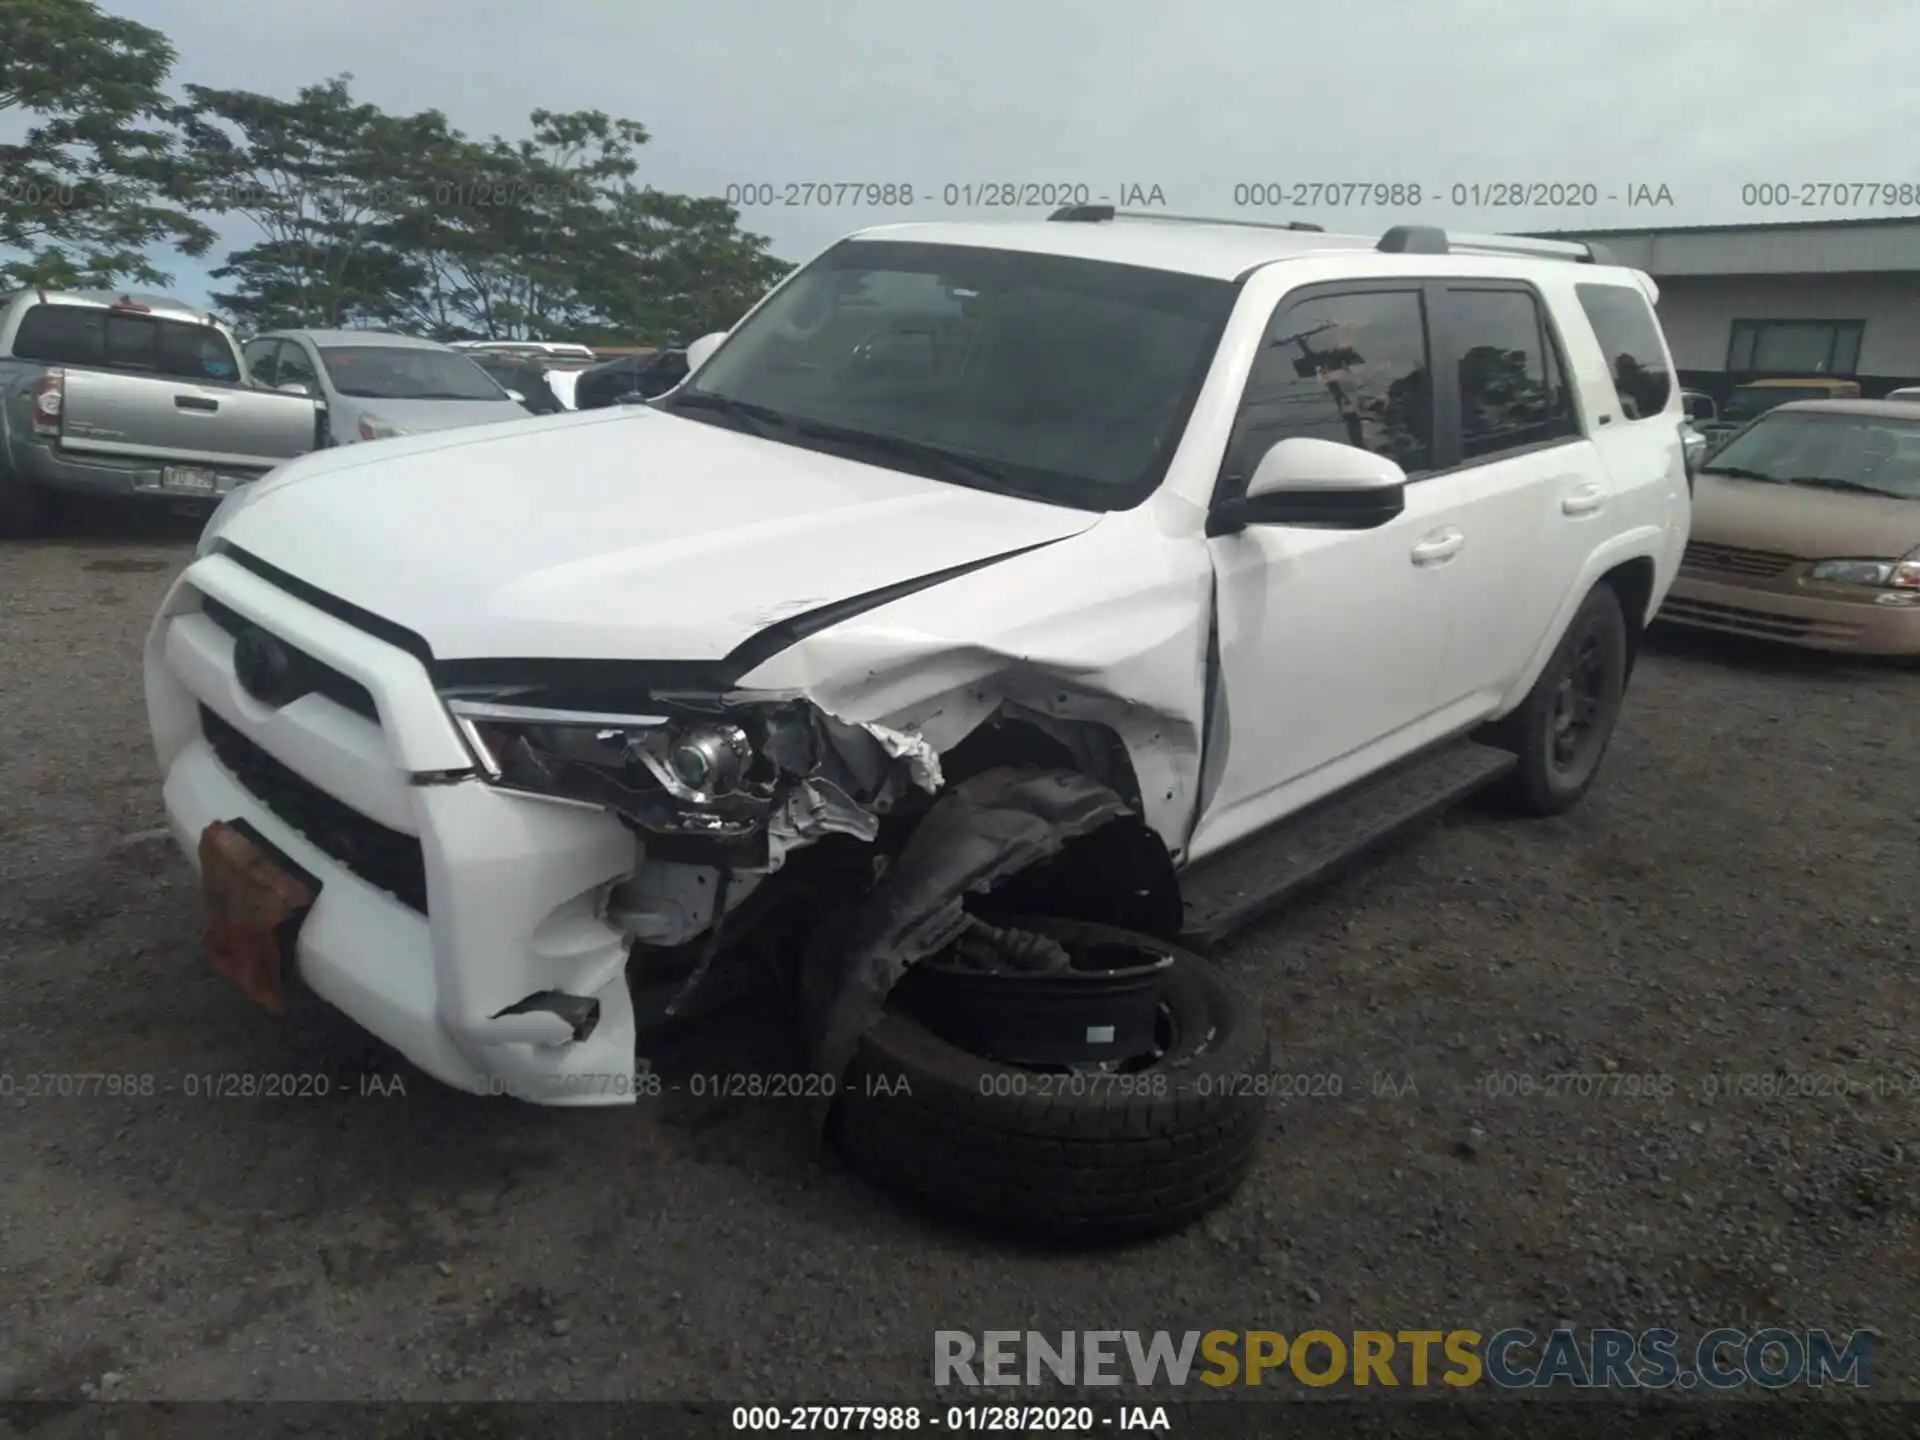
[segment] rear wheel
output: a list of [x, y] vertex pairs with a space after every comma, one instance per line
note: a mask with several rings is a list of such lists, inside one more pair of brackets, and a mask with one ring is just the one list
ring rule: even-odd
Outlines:
[[1617, 722], [1625, 686], [1627, 643], [1625, 620], [1617, 594], [1609, 585], [1599, 585], [1587, 596], [1525, 702], [1498, 726], [1495, 741], [1517, 753], [1519, 763], [1507, 779], [1502, 798], [1522, 813], [1541, 816], [1562, 813], [1578, 803], [1594, 781]]
[[[1006, 1018], [1007, 1044], [1053, 1055], [1050, 1063], [1021, 1064], [988, 1058], [947, 1037], [958, 1032], [977, 1037], [985, 1005], [951, 980], [909, 972], [881, 1022], [863, 1038], [841, 1087], [828, 1133], [853, 1164], [882, 1186], [956, 1218], [1036, 1237], [1085, 1242], [1135, 1239], [1183, 1226], [1226, 1202], [1247, 1174], [1263, 1133], [1269, 1052], [1263, 1027], [1198, 956], [1143, 935], [1085, 922], [1021, 920], [1014, 930], [1048, 936], [1072, 951], [1095, 947], [1160, 957], [1147, 1052], [1089, 1067], [1066, 1061], [1058, 1041], [1075, 1027], [1052, 1025], [1058, 993]], [[1018, 1004], [1018, 979], [1006, 992]]]

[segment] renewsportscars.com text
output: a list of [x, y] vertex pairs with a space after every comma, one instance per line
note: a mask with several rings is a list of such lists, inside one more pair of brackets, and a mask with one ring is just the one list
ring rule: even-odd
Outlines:
[[1513, 1327], [1485, 1335], [1475, 1330], [1305, 1331], [1292, 1336], [1269, 1330], [1157, 1331], [936, 1331], [933, 1374], [938, 1386], [1102, 1385], [1255, 1386], [1266, 1384], [1469, 1387], [1487, 1385], [1503, 1389], [1730, 1389], [1869, 1384], [1875, 1333], [1855, 1330], [1840, 1340], [1824, 1329], [1711, 1329], [1688, 1346], [1673, 1329], [1553, 1329], [1542, 1335]]

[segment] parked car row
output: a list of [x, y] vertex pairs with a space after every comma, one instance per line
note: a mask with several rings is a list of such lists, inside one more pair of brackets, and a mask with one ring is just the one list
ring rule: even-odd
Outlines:
[[323, 415], [321, 446], [343, 445], [432, 431], [524, 419], [529, 412], [522, 396], [507, 389], [470, 356], [439, 343], [379, 332], [348, 330], [290, 330], [262, 335], [244, 345], [243, 357], [256, 384], [317, 401]]
[[280, 463], [324, 444], [329, 420], [319, 396], [255, 384], [229, 331], [208, 315], [165, 297], [88, 291], [56, 292], [32, 288], [0, 298], [0, 537], [34, 534], [49, 497], [62, 494], [209, 504]]
[[1709, 457], [1697, 473], [1693, 526], [1678, 578], [1660, 615], [1663, 621], [1822, 649], [1893, 655], [1920, 655], [1920, 405], [1891, 397], [1883, 400], [1791, 400], [1768, 409]]
[[33, 289], [0, 296], [0, 538], [35, 534], [50, 501], [66, 494], [207, 510], [232, 491], [306, 451], [460, 427], [485, 425], [657, 396], [686, 375], [684, 350], [648, 351], [600, 363], [586, 346], [549, 342], [438, 342], [367, 330], [284, 330], [260, 335], [241, 345], [212, 315], [162, 296]]

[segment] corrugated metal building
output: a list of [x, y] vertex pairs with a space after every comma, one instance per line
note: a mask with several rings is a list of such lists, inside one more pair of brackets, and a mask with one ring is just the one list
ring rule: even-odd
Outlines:
[[1539, 232], [1554, 238], [1594, 240], [1606, 244], [1621, 263], [1649, 272], [1661, 286], [1660, 314], [1684, 382], [1724, 400], [1731, 387], [1748, 380], [1824, 375], [1856, 379], [1869, 398], [1901, 385], [1920, 384], [1920, 216], [1855, 220], [1652, 229]]

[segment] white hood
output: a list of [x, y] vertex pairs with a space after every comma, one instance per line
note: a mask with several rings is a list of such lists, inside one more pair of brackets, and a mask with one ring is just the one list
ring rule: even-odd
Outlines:
[[280, 469], [226, 525], [218, 537], [332, 595], [419, 633], [438, 658], [716, 660], [765, 627], [823, 605], [1085, 531], [1100, 515], [992, 494], [772, 442], [637, 406], [552, 417], [507, 428], [422, 436], [316, 453]]

